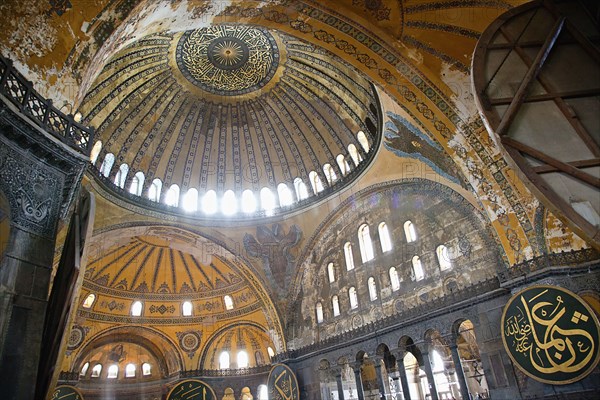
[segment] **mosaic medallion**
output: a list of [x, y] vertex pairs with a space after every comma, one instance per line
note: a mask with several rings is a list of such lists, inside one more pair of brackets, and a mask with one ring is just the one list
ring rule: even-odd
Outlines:
[[569, 384], [582, 379], [592, 371], [598, 363], [600, 356], [598, 349], [600, 330], [598, 321], [593, 311], [580, 297], [561, 287], [540, 285], [526, 288], [512, 297], [506, 306], [502, 318], [502, 337], [506, 351], [520, 370], [535, 380], [551, 384]]
[[179, 344], [182, 350], [188, 353], [189, 356], [192, 357], [197, 349], [200, 347], [201, 341], [201, 332], [193, 331], [188, 331], [184, 332], [175, 332], [179, 340]]
[[178, 67], [186, 78], [195, 85], [208, 92], [220, 95], [238, 95], [251, 92], [261, 88], [271, 80], [279, 64], [279, 52], [275, 39], [267, 30], [261, 28], [242, 25], [218, 25], [185, 32], [181, 37], [177, 45], [176, 58]]
[[77, 349], [83, 342], [85, 338], [88, 328], [87, 329], [79, 325], [74, 325], [71, 330], [67, 344], [67, 349], [72, 350]]

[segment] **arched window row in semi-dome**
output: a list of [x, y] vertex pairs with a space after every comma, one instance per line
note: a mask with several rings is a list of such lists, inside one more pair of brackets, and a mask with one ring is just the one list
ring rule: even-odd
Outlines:
[[[246, 350], [240, 350], [234, 354], [227, 350], [223, 350], [219, 355], [218, 364], [220, 369], [232, 369], [232, 356], [235, 356], [234, 360], [237, 362], [234, 364], [234, 368], [240, 369], [249, 368], [250, 366], [250, 356]], [[264, 363], [264, 361], [261, 361], [262, 353], [258, 351], [254, 353], [256, 364], [260, 365]], [[268, 351], [270, 357], [275, 356], [273, 351], [269, 346]]]
[[[88, 377], [88, 371], [90, 378], [102, 378], [103, 365], [100, 363], [95, 363], [90, 372], [90, 363], [88, 360], [82, 367], [79, 373], [79, 377], [82, 378]], [[124, 370], [122, 372], [124, 378], [135, 378], [138, 374], [138, 366], [134, 363], [127, 363]], [[110, 379], [118, 379], [120, 372], [118, 364], [110, 364], [106, 370], [106, 374], [105, 378]], [[152, 367], [150, 363], [146, 362], [141, 364], [141, 377], [152, 376]]]
[[[141, 196], [145, 193], [148, 199], [155, 202], [160, 202], [173, 207], [181, 207], [184, 211], [192, 213], [199, 211], [210, 215], [221, 211], [224, 215], [229, 216], [236, 214], [239, 210], [246, 214], [251, 214], [260, 209], [270, 214], [278, 207], [282, 208], [291, 206], [325, 190], [326, 186], [331, 186], [341, 178], [336, 171], [335, 165], [342, 177], [348, 174], [364, 160], [355, 144], [349, 144], [348, 149], [348, 155], [338, 154], [335, 159], [335, 163], [327, 163], [322, 166], [324, 181], [319, 173], [313, 170], [308, 173], [308, 186], [301, 177], [296, 177], [291, 185], [280, 183], [275, 191], [265, 187], [260, 190], [257, 196], [250, 188], [243, 191], [240, 200], [234, 190], [226, 190], [219, 200], [217, 194], [214, 190], [209, 190], [200, 198], [197, 188], [190, 188], [184, 193], [180, 193], [180, 187], [176, 184], [172, 184], [166, 192], [162, 193], [163, 183], [159, 178], [155, 178], [146, 187], [145, 176], [142, 171], [137, 171], [132, 178], [127, 189], [133, 195]], [[130, 166], [124, 163], [119, 168], [115, 175], [113, 183], [120, 188], [125, 188]], [[115, 160], [114, 154], [107, 153], [98, 169], [101, 175], [109, 177], [113, 168]], [[102, 141], [96, 141], [90, 156], [92, 163], [96, 165], [102, 146]], [[370, 149], [368, 141], [364, 133], [360, 130], [357, 135], [358, 142], [366, 154]], [[353, 161], [354, 168], [349, 164], [349, 159]], [[309, 185], [312, 190], [308, 190]]]

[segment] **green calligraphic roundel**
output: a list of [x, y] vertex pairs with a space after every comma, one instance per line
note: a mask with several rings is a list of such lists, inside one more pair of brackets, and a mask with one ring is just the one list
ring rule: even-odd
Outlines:
[[178, 382], [169, 393], [166, 400], [218, 400], [212, 388], [207, 384], [202, 381], [193, 379]]
[[289, 367], [283, 364], [275, 364], [272, 368], [269, 375], [267, 384], [268, 390], [268, 396], [269, 400], [300, 400], [300, 393], [297, 380], [295, 374]]
[[553, 286], [532, 286], [514, 295], [505, 307], [501, 322], [503, 342], [506, 350], [513, 361], [525, 374], [541, 382], [552, 384], [568, 384], [580, 380], [590, 373], [598, 363], [600, 356], [599, 348], [600, 327], [597, 317], [584, 300], [568, 290]]
[[52, 395], [51, 400], [59, 400], [57, 399], [66, 400], [83, 400], [84, 398], [80, 391], [76, 388], [72, 386], [64, 385], [56, 387], [56, 388]]

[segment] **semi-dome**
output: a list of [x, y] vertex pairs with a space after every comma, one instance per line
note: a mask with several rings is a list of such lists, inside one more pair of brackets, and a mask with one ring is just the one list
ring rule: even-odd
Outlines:
[[[223, 24], [175, 33], [164, 32], [147, 36], [129, 45], [110, 58], [84, 98], [80, 110], [86, 123], [96, 127], [98, 141], [93, 156], [100, 173], [127, 192], [191, 211], [202, 209], [202, 201], [216, 204], [203, 207], [207, 213], [241, 214], [252, 215], [256, 210], [291, 209], [296, 202], [309, 203], [311, 199], [343, 187], [368, 163], [378, 145], [381, 114], [375, 89], [364, 76], [348, 64], [328, 51], [283, 33], [252, 25]], [[252, 192], [256, 206], [242, 199], [244, 191]]]

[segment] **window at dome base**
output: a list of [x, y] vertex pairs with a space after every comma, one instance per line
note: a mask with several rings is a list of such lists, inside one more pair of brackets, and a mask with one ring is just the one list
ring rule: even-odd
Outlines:
[[257, 208], [256, 198], [254, 194], [251, 190], [247, 189], [242, 194], [242, 211], [245, 213], [250, 214], [255, 212]]
[[222, 200], [222, 211], [224, 215], [232, 215], [236, 213], [238, 208], [237, 204], [237, 200], [235, 194], [232, 190], [229, 190], [224, 193]]
[[217, 199], [216, 192], [213, 190], [208, 190], [202, 199], [202, 211], [207, 214], [214, 214], [217, 210]]
[[173, 184], [168, 190], [165, 197], [165, 204], [169, 206], [177, 207], [179, 203], [179, 194], [180, 192], [179, 187], [177, 184]]
[[307, 188], [305, 184], [302, 180], [302, 179], [298, 177], [294, 181], [294, 185], [296, 193], [297, 198], [299, 201], [302, 200], [307, 199], [309, 195], [308, 194]]
[[[183, 197], [182, 206], [185, 211], [189, 212], [193, 212], [197, 211], [198, 207], [198, 191], [194, 188], [190, 188], [187, 192]], [[175, 206], [178, 204], [169, 204]]]
[[148, 190], [148, 198], [153, 201], [155, 202], [159, 202], [160, 200], [162, 185], [162, 183], [160, 179], [156, 178], [152, 182]]
[[151, 368], [152, 370], [151, 364], [147, 363], [143, 363], [142, 366], [142, 374], [143, 376], [147, 376], [151, 375]]

